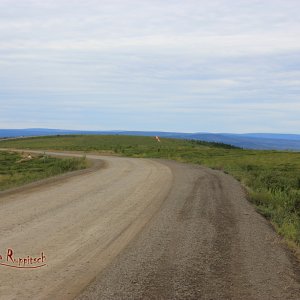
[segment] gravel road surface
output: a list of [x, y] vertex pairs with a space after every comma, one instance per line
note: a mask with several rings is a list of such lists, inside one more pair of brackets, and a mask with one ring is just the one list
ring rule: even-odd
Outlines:
[[0, 263], [6, 261], [7, 249], [13, 249], [15, 257], [38, 256], [44, 252], [46, 266], [34, 269], [22, 269], [0, 265], [0, 299], [192, 299], [300, 299], [300, 274], [299, 263], [285, 247], [266, 220], [258, 214], [248, 202], [240, 184], [228, 175], [202, 167], [161, 160], [153, 160], [87, 155], [91, 159], [103, 161], [102, 167], [72, 176], [68, 176], [5, 194], [0, 194]]

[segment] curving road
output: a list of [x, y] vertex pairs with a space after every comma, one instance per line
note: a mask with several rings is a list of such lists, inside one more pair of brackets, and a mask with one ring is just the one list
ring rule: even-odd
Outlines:
[[0, 253], [4, 262], [7, 249], [13, 249], [15, 255], [23, 257], [27, 255], [38, 256], [43, 250], [47, 265], [36, 269], [19, 269], [0, 265], [0, 299], [99, 299], [300, 299], [300, 279], [299, 264], [285, 247], [264, 218], [257, 214], [247, 201], [243, 190], [237, 181], [225, 174], [202, 167], [160, 160], [151, 160], [88, 155], [91, 159], [104, 161], [102, 166], [75, 176], [67, 176], [0, 196]]

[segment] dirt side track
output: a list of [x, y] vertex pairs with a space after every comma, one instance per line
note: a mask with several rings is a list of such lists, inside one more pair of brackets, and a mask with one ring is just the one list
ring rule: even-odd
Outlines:
[[259, 215], [247, 201], [243, 190], [237, 181], [225, 174], [202, 167], [166, 161], [94, 156], [90, 155], [94, 159], [105, 160], [105, 167], [31, 190], [0, 196], [0, 255], [10, 247], [19, 255], [37, 255], [43, 250], [47, 257], [47, 266], [33, 270], [16, 269], [0, 266], [0, 299], [90, 299], [300, 299], [300, 279], [299, 264], [282, 244], [266, 220]]

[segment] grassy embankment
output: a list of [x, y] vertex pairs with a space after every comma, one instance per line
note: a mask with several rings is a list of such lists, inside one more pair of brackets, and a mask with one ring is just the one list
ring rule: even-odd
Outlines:
[[162, 139], [162, 143], [158, 143], [151, 137], [113, 136], [58, 136], [53, 137], [35, 138], [5, 141], [0, 142], [0, 147], [4, 147], [36, 149], [47, 149], [113, 153], [125, 156], [140, 157], [164, 158], [199, 164], [221, 170], [232, 175], [248, 188], [251, 199], [261, 213], [271, 220], [278, 232], [287, 238], [287, 240], [300, 246], [300, 152], [259, 151], [238, 149], [227, 145], [171, 139]]
[[85, 158], [76, 159], [74, 158], [61, 159], [42, 155], [31, 155], [31, 159], [29, 159], [27, 154], [23, 155], [19, 153], [0, 151], [0, 191], [15, 187], [41, 179], [49, 177], [71, 171], [82, 169], [87, 167], [87, 162]]

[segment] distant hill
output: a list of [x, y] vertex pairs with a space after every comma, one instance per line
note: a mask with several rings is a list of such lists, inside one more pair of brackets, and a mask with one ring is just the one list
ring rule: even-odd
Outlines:
[[34, 128], [30, 129], [0, 129], [0, 138], [13, 138], [17, 137], [40, 136], [55, 135], [78, 134], [98, 134], [102, 135], [106, 134], [113, 135], [123, 135], [158, 136], [163, 137], [187, 139], [201, 140], [211, 142], [219, 142], [249, 149], [272, 150], [287, 150], [300, 151], [300, 134], [285, 134], [263, 133], [232, 134], [230, 133], [188, 133], [170, 132], [148, 131], [91, 131], [69, 130], [53, 129]]
[[255, 138], [255, 134], [238, 134], [210, 134], [202, 133], [190, 135], [190, 138], [200, 140], [207, 141], [220, 142], [224, 143], [229, 144], [243, 148], [251, 149], [268, 150], [300, 150], [300, 135], [293, 135], [293, 138], [289, 138], [289, 135], [285, 135], [279, 134], [278, 135], [272, 134], [272, 138], [264, 136], [268, 136], [268, 134], [257, 135]]

